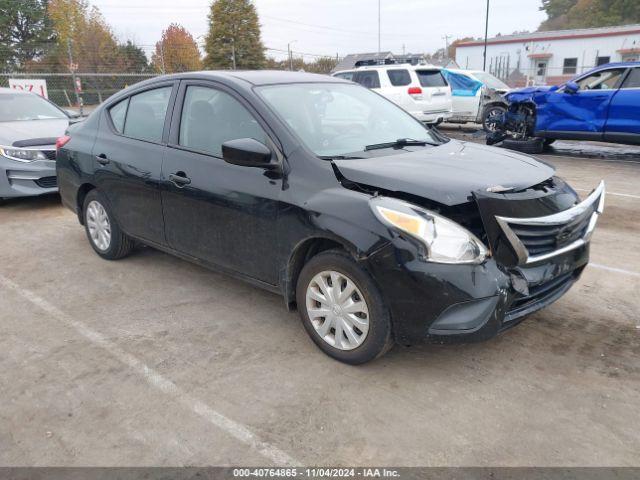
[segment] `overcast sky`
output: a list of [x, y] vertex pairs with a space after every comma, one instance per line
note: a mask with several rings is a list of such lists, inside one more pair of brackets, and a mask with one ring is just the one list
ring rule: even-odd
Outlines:
[[[279, 56], [278, 50], [286, 50], [288, 42], [296, 41], [291, 48], [297, 52], [332, 56], [358, 52], [377, 51], [377, 38], [378, 0], [254, 0], [262, 27], [262, 38], [266, 47], [276, 50], [268, 51], [268, 55]], [[451, 39], [467, 36], [479, 37], [484, 36], [485, 0], [381, 0], [381, 48], [402, 54], [403, 44], [407, 52], [432, 52], [445, 45], [444, 35], [451, 35]], [[90, 0], [92, 4], [98, 6], [120, 40], [131, 39], [143, 46], [148, 53], [169, 23], [176, 22], [186, 27], [200, 44], [207, 31], [207, 15], [211, 0]], [[542, 0], [491, 0], [489, 31], [490, 36], [524, 30], [534, 30], [546, 16], [538, 10]]]

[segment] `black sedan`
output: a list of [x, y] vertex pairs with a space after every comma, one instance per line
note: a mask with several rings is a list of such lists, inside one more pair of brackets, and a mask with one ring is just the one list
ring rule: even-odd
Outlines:
[[574, 190], [554, 174], [554, 168], [531, 157], [499, 149], [446, 139], [379, 95], [357, 85], [336, 78], [302, 73], [260, 71], [252, 72], [204, 72], [164, 76], [135, 85], [110, 98], [83, 123], [71, 127], [59, 143], [57, 170], [62, 199], [78, 216], [96, 253], [106, 259], [123, 258], [139, 242], [236, 276], [284, 296], [287, 307], [299, 309], [305, 329], [322, 351], [339, 360], [357, 365], [380, 356], [396, 342], [407, 344], [425, 340], [482, 339], [491, 337], [562, 296], [578, 278], [588, 261], [589, 241], [604, 203], [603, 183], [581, 202]]

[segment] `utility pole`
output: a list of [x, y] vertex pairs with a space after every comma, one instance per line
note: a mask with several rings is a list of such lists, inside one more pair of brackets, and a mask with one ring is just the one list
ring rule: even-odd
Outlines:
[[293, 53], [291, 49], [291, 46], [292, 44], [297, 42], [295, 39], [294, 41], [290, 41], [287, 45], [287, 48], [289, 60], [289, 68], [291, 72], [293, 69]]
[[162, 74], [166, 74], [165, 65], [164, 51], [163, 44], [163, 40], [161, 39], [159, 43], [160, 43], [161, 65], [162, 73]]
[[378, 56], [380, 55], [381, 51], [381, 0], [378, 0]]
[[76, 76], [75, 71], [77, 67], [76, 66], [73, 61], [71, 42], [70, 37], [67, 40], [67, 47], [69, 64], [69, 68], [72, 75], [72, 79], [76, 100], [79, 106], [80, 110], [80, 115], [83, 116], [83, 103], [82, 99], [78, 90], [78, 85]]
[[447, 34], [446, 35], [442, 37], [445, 41], [445, 58], [448, 59], [449, 57], [449, 40], [452, 36]]
[[233, 38], [231, 38], [231, 42], [232, 58], [232, 64], [233, 70], [236, 70], [236, 63], [235, 44], [235, 39]]
[[483, 71], [486, 71], [487, 54], [487, 50], [488, 30], [489, 16], [490, 0], [487, 0], [486, 12], [485, 31], [484, 43], [483, 62]]

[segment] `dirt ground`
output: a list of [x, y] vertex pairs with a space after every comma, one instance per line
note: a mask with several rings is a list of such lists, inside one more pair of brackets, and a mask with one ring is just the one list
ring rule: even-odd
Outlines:
[[296, 314], [287, 312], [280, 297], [148, 248], [118, 262], [102, 261], [91, 249], [75, 216], [60, 205], [57, 196], [10, 201], [0, 209], [0, 466], [266, 465], [270, 464], [440, 466], [639, 466], [640, 455], [640, 149], [626, 149], [597, 157], [572, 144], [543, 156], [582, 194], [587, 194], [603, 178], [607, 183], [607, 205], [593, 239], [592, 262], [577, 285], [561, 300], [490, 342], [466, 345], [397, 347], [377, 362], [358, 367], [342, 365], [323, 355], [308, 338]]

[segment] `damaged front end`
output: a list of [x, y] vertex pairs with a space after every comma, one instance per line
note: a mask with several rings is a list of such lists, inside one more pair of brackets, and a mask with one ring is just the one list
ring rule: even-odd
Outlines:
[[510, 103], [504, 114], [488, 119], [487, 123], [490, 131], [487, 135], [486, 140], [487, 145], [494, 145], [501, 142], [506, 139], [521, 140], [526, 140], [534, 135], [536, 120], [536, 106], [532, 101], [514, 102]]

